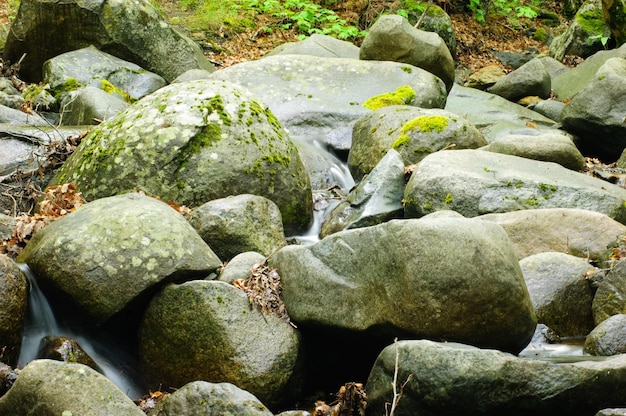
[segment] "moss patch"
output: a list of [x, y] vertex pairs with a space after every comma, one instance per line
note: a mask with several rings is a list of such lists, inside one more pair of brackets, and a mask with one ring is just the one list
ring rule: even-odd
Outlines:
[[215, 142], [221, 140], [221, 136], [222, 132], [221, 127], [216, 123], [205, 125], [203, 128], [198, 134], [190, 139], [185, 146], [180, 149], [176, 158], [177, 167], [176, 172], [177, 173], [184, 169], [189, 158], [196, 154], [198, 154], [203, 148], [211, 146]]
[[108, 80], [100, 80], [101, 89], [109, 94], [113, 94], [116, 93], [122, 97], [127, 103], [132, 103], [136, 101], [136, 99], [132, 97], [129, 93], [124, 91], [117, 87]]
[[401, 86], [395, 91], [374, 96], [368, 99], [363, 103], [363, 107], [373, 110], [393, 105], [406, 105], [411, 103], [416, 98], [417, 94], [413, 88], [409, 86]]
[[71, 77], [66, 79], [63, 83], [53, 89], [53, 96], [58, 100], [65, 94], [79, 89], [83, 85], [79, 81]]
[[410, 143], [412, 139], [408, 135], [404, 134], [400, 136], [393, 142], [392, 147], [395, 151], [402, 147], [406, 146]]
[[402, 134], [406, 134], [411, 131], [417, 129], [422, 132], [435, 132], [440, 133], [444, 131], [448, 126], [449, 118], [444, 116], [438, 115], [429, 115], [417, 117], [406, 123], [402, 126], [401, 131]]

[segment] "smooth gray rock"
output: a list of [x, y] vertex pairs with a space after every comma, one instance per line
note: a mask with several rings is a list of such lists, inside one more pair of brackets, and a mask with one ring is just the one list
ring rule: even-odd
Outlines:
[[16, 109], [8, 107], [4, 105], [0, 105], [0, 123], [4, 123], [20, 125], [33, 126], [49, 126], [49, 122], [38, 114], [28, 114]]
[[529, 107], [529, 108], [538, 113], [550, 119], [560, 123], [562, 119], [562, 112], [565, 105], [563, 102], [550, 99], [551, 100], [543, 100]]
[[368, 395], [367, 415], [384, 415], [385, 403], [393, 399], [392, 389], [397, 349], [398, 359], [397, 388], [413, 373], [412, 379], [405, 386], [395, 414], [399, 416], [426, 415], [514, 415], [589, 415], [603, 408], [621, 405], [626, 399], [626, 354], [603, 361], [584, 361], [567, 364], [556, 364], [546, 361], [524, 359], [493, 350], [485, 350], [452, 343], [437, 343], [420, 339], [420, 341], [401, 341], [384, 349], [379, 356], [369, 376], [366, 387]]
[[148, 415], [161, 416], [205, 416], [209, 415], [232, 416], [272, 416], [271, 412], [252, 394], [229, 383], [211, 383], [204, 381], [194, 381], [187, 384], [169, 395], [162, 401]]
[[263, 56], [266, 57], [277, 55], [304, 55], [317, 56], [323, 58], [338, 58], [359, 59], [359, 48], [352, 43], [334, 38], [330, 36], [318, 34], [314, 34], [301, 41], [297, 42], [290, 42], [280, 45]]
[[454, 60], [446, 44], [438, 34], [417, 29], [404, 17], [397, 15], [383, 15], [369, 28], [368, 32], [361, 45], [359, 59], [365, 60], [392, 61], [406, 63], [423, 69], [439, 77], [445, 84], [448, 91], [452, 88], [455, 76], [454, 69]]
[[287, 233], [306, 229], [312, 219], [312, 197], [309, 179], [295, 146], [274, 115], [249, 92], [230, 83], [211, 79], [172, 84], [139, 101], [117, 116], [97, 126], [83, 139], [78, 148], [56, 173], [50, 185], [73, 181], [88, 200], [138, 190], [193, 208], [212, 200], [238, 194], [254, 194], [268, 198], [278, 205]]
[[614, 315], [623, 313], [626, 309], [626, 260], [620, 260], [615, 263], [609, 272], [600, 283], [594, 297], [592, 307], [595, 325], [597, 326], [607, 319]]
[[509, 135], [500, 137], [481, 149], [492, 152], [512, 155], [540, 161], [553, 162], [557, 163], [566, 168], [581, 172], [585, 167], [585, 159], [569, 136], [555, 131], [554, 133], [546, 132], [540, 133], [536, 135]]
[[626, 117], [626, 59], [620, 58], [610, 58], [599, 68], [594, 77], [587, 85], [576, 94], [564, 108], [561, 115], [563, 128], [579, 138], [579, 145], [583, 150], [605, 158], [609, 161], [617, 160], [626, 146], [626, 125], [624, 121]]
[[168, 84], [160, 75], [148, 71], [133, 63], [123, 60], [97, 49], [93, 45], [89, 47], [67, 52], [47, 60], [43, 65], [43, 82], [50, 85], [53, 91], [63, 91], [69, 81], [74, 84], [78, 83], [83, 86], [89, 86], [105, 90], [111, 85], [128, 95], [128, 99], [137, 100]]
[[475, 149], [488, 144], [481, 132], [469, 121], [453, 113], [439, 109], [423, 109], [410, 106], [389, 106], [375, 110], [361, 118], [354, 125], [352, 137], [352, 144], [348, 157], [348, 168], [355, 179], [360, 179], [374, 168], [390, 149], [396, 150], [402, 157], [405, 166], [416, 164], [429, 154], [446, 148], [461, 149], [471, 148]]
[[213, 71], [213, 66], [204, 56], [199, 46], [190, 39], [172, 28], [161, 16], [148, 1], [90, 0], [86, 1], [76, 0], [65, 1], [57, 0], [25, 0], [20, 2], [20, 7], [7, 39], [4, 51], [4, 59], [11, 62], [16, 62], [25, 54], [20, 75], [26, 80], [33, 82], [41, 82], [41, 69], [45, 61], [60, 54], [92, 45], [101, 50], [122, 59], [130, 61], [170, 81], [187, 70], [197, 68]]
[[222, 198], [210, 201], [192, 210], [189, 220], [190, 223], [202, 238], [223, 261], [228, 261], [240, 253], [251, 251], [255, 251], [265, 256], [269, 256], [285, 244], [285, 237], [279, 208], [269, 199], [257, 195], [243, 194], [226, 198]]
[[347, 197], [326, 214], [320, 232], [320, 239], [334, 233], [346, 229], [359, 228], [378, 224], [396, 218], [403, 218], [403, 208], [402, 201], [405, 183], [404, 176], [405, 167], [401, 155], [391, 148], [374, 168], [355, 188], [351, 190]]
[[80, 88], [67, 94], [64, 98], [61, 105], [62, 118], [60, 119], [65, 126], [97, 124], [114, 116], [120, 112], [126, 109], [129, 105], [120, 95], [108, 93], [98, 88], [89, 86]]
[[592, 355], [607, 356], [626, 353], [626, 314], [618, 314], [610, 317], [603, 321], [595, 328], [591, 332], [586, 339], [584, 348], [584, 352]]
[[448, 97], [445, 109], [466, 119], [480, 129], [486, 139], [490, 142], [500, 137], [512, 134], [522, 134], [533, 135], [547, 130], [553, 132], [558, 126], [556, 122], [522, 106], [511, 102], [499, 96], [472, 88], [463, 87], [455, 84]]
[[394, 220], [374, 226], [338, 232], [312, 245], [284, 247], [268, 260], [271, 267], [276, 267], [284, 285], [283, 296], [289, 315], [299, 326], [363, 332], [371, 336], [404, 334], [412, 338], [420, 337], [461, 341], [471, 344], [518, 352], [528, 343], [537, 324], [519, 265], [508, 239], [501, 227], [484, 221], [456, 217], [413, 220]]
[[222, 281], [227, 283], [231, 283], [235, 280], [242, 279], [247, 280], [250, 276], [253, 266], [263, 264], [267, 257], [257, 252], [244, 252], [233, 257], [223, 268], [217, 279], [217, 280]]
[[28, 297], [29, 285], [25, 275], [19, 268], [16, 263], [3, 253], [0, 257], [0, 293], [3, 293], [0, 297], [0, 351], [2, 351], [1, 361], [13, 367], [17, 366], [17, 362], [21, 348], [28, 302]]
[[498, 95], [510, 101], [515, 102], [527, 96], [538, 96], [543, 99], [550, 97], [551, 87], [551, 79], [550, 75], [538, 58], [535, 58], [503, 77], [497, 80], [495, 84], [489, 89], [490, 93]]
[[213, 382], [228, 382], [248, 391], [268, 406], [274, 406], [292, 399], [299, 391], [303, 376], [300, 372], [300, 340], [298, 332], [285, 320], [276, 316], [262, 313], [251, 305], [246, 294], [233, 286], [220, 281], [193, 281], [178, 285], [170, 284], [153, 298], [144, 315], [139, 332], [139, 351], [141, 363], [146, 370], [147, 379], [151, 386], [166, 388], [178, 388], [191, 381], [202, 380]]
[[19, 257], [19, 261], [27, 263], [42, 284], [52, 285], [65, 294], [97, 323], [102, 323], [121, 310], [150, 287], [167, 281], [200, 278], [204, 277], [219, 267], [221, 261], [181, 215], [165, 203], [149, 197], [132, 193], [96, 200], [53, 222], [35, 234]]
[[546, 325], [555, 333], [561, 337], [576, 337], [585, 336], [594, 328], [594, 323], [591, 308], [593, 297], [593, 291], [589, 282], [586, 278], [587, 273], [597, 270], [583, 259], [563, 253], [553, 252], [545, 252], [530, 256], [520, 260], [520, 265], [537, 316], [538, 322]]
[[86, 415], [103, 416], [112, 415], [145, 416], [138, 406], [104, 376], [92, 369], [82, 364], [69, 364], [51, 360], [36, 360], [31, 362], [19, 372], [19, 376], [11, 388], [4, 396], [0, 397], [0, 416], [29, 415]]
[[591, 210], [604, 214], [622, 223], [626, 223], [626, 190], [602, 180], [580, 173], [572, 171], [554, 163], [536, 161], [519, 157], [476, 150], [447, 150], [434, 153], [423, 159], [416, 167], [405, 189], [405, 217], [419, 217], [438, 210], [451, 209], [469, 217], [490, 213], [499, 213], [527, 209], [550, 208], [575, 208]]
[[266, 103], [290, 134], [304, 136], [328, 145], [337, 152], [347, 152], [350, 147], [353, 122], [371, 111], [361, 105], [373, 96], [396, 91], [399, 87], [410, 86], [415, 93], [413, 105], [425, 108], [439, 108], [445, 105], [447, 95], [445, 86], [441, 80], [422, 69], [396, 62], [364, 61], [341, 58], [325, 58], [303, 55], [279, 55], [232, 66], [214, 73], [211, 77], [236, 83], [249, 89]]
[[626, 233], [626, 226], [614, 220], [603, 214], [588, 210], [563, 208], [553, 208], [551, 209], [536, 209], [487, 214], [480, 216], [476, 218], [497, 222], [507, 233], [512, 243], [518, 259], [544, 252], [560, 252], [569, 254], [582, 258], [587, 258], [596, 262], [606, 250], [607, 246], [613, 242], [618, 236]]

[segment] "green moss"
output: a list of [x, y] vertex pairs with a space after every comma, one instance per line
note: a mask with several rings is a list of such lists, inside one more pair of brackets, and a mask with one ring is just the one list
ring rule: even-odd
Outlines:
[[541, 28], [537, 28], [533, 35], [533, 39], [538, 41], [542, 42], [547, 40], [549, 36], [545, 29]]
[[393, 142], [392, 147], [394, 150], [398, 150], [400, 148], [404, 146], [408, 146], [412, 139], [407, 135], [404, 134], [400, 136]]
[[65, 80], [62, 84], [53, 89], [53, 95], [56, 99], [60, 99], [64, 94], [74, 91], [83, 86], [79, 81], [74, 78], [70, 77]]
[[410, 104], [415, 98], [417, 94], [413, 88], [409, 86], [401, 86], [396, 91], [377, 95], [368, 99], [363, 103], [363, 107], [373, 110], [393, 105], [403, 105]]
[[404, 124], [401, 129], [401, 133], [406, 134], [411, 131], [418, 129], [422, 132], [435, 132], [439, 133], [444, 131], [448, 126], [449, 118], [444, 116], [438, 115], [427, 115], [418, 117]]
[[209, 99], [202, 101], [201, 108], [202, 109], [206, 110], [205, 121], [208, 125], [213, 122], [207, 119], [210, 115], [216, 113], [221, 121], [224, 125], [228, 126], [232, 125], [232, 119], [228, 113], [226, 112], [222, 97], [219, 94], [214, 96]]
[[163, 113], [167, 107], [167, 105], [166, 104], [162, 104], [157, 107], [157, 108], [159, 112]]
[[131, 103], [137, 101], [130, 94], [124, 91], [117, 87], [108, 80], [101, 80], [100, 83], [102, 90], [110, 94], [118, 93], [126, 102]]
[[403, 71], [409, 74], [413, 73], [412, 72], [412, 68], [408, 66], [403, 66], [401, 67], [402, 71]]
[[443, 202], [446, 204], [451, 204], [453, 201], [453, 197], [451, 193], [449, 193], [444, 197]]
[[202, 130], [188, 141], [187, 144], [180, 149], [175, 160], [178, 166], [176, 170], [177, 173], [184, 169], [187, 163], [188, 159], [194, 155], [199, 153], [202, 149], [210, 146], [221, 139], [221, 135], [222, 131], [220, 125], [214, 123], [205, 125]]

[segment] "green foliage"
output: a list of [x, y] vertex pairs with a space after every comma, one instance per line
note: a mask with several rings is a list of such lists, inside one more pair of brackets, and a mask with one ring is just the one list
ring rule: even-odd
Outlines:
[[348, 24], [346, 20], [342, 19], [333, 11], [312, 2], [304, 0], [237, 0], [236, 9], [254, 10], [257, 14], [268, 14], [278, 19], [278, 23], [271, 26], [264, 26], [264, 30], [271, 32], [275, 29], [287, 30], [293, 28], [298, 32], [301, 39], [313, 34], [321, 34], [333, 36], [344, 40], [361, 38], [365, 36], [366, 32], [360, 30], [355, 26]]
[[535, 0], [535, 4], [525, 4], [524, 0], [470, 0], [467, 6], [473, 14], [477, 21], [485, 23], [490, 15], [494, 13], [505, 16], [512, 20], [516, 18], [529, 18], [534, 19], [539, 15], [536, 5], [540, 4], [541, 0]]

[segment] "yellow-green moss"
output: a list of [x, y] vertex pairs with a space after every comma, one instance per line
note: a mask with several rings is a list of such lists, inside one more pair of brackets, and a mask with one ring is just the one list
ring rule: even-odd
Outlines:
[[402, 126], [401, 131], [402, 134], [406, 134], [411, 131], [418, 129], [422, 132], [435, 132], [440, 133], [444, 131], [448, 126], [449, 118], [445, 116], [437, 115], [427, 115], [423, 116], [417, 117], [406, 123]]
[[53, 95], [56, 99], [60, 99], [63, 94], [71, 92], [83, 86], [79, 81], [74, 78], [70, 77], [65, 80], [62, 84], [54, 88]]
[[129, 93], [124, 91], [117, 87], [108, 80], [101, 80], [100, 83], [102, 90], [110, 94], [118, 93], [126, 102], [131, 103], [135, 102], [137, 100], [132, 97]]
[[368, 99], [363, 103], [363, 107], [373, 110], [393, 105], [402, 105], [409, 104], [416, 98], [417, 94], [413, 88], [409, 86], [401, 86], [395, 91], [374, 96]]
[[400, 136], [393, 142], [392, 147], [394, 150], [398, 150], [400, 148], [404, 146], [406, 146], [410, 143], [412, 139], [407, 135], [404, 134]]

